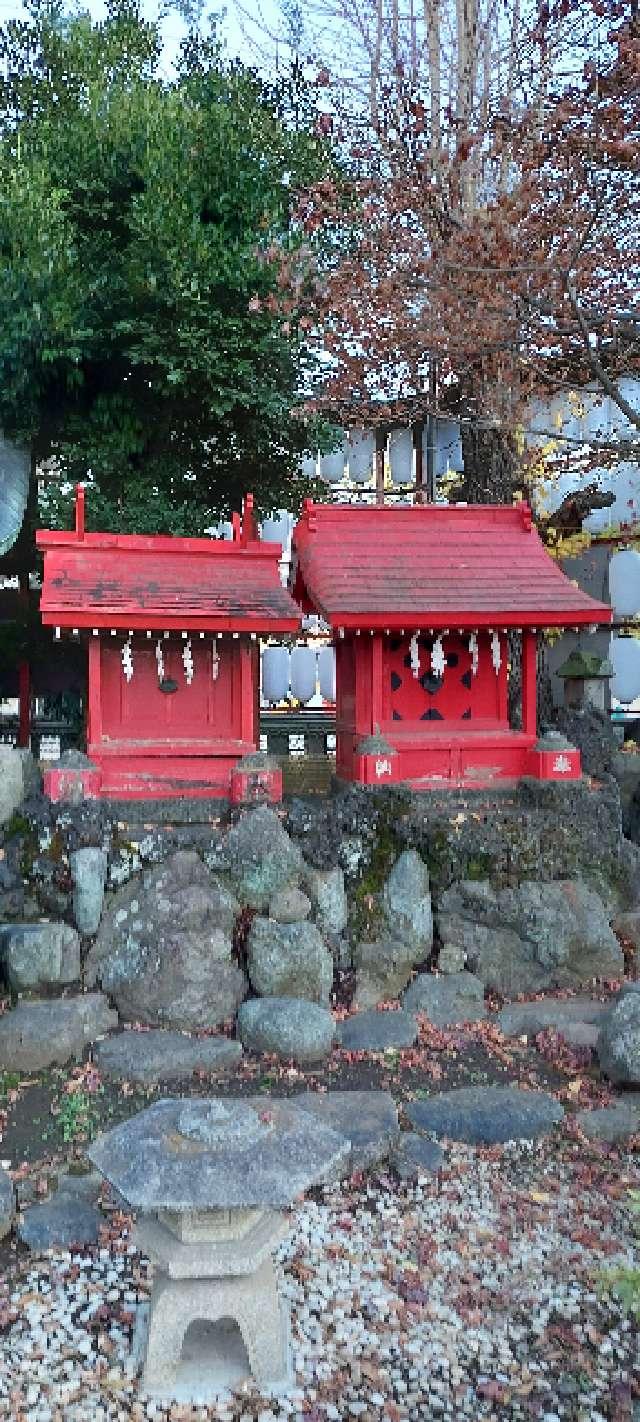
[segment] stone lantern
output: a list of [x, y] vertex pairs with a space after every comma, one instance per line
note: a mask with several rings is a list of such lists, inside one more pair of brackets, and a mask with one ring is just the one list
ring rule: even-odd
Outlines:
[[614, 673], [609, 659], [576, 648], [558, 669], [557, 674], [564, 682], [564, 705], [573, 710], [582, 710], [590, 706], [603, 713], [607, 711], [607, 683]]
[[147, 1318], [142, 1318], [136, 1345], [143, 1359], [142, 1387], [150, 1395], [163, 1400], [206, 1404], [251, 1375], [262, 1390], [282, 1389], [290, 1382], [288, 1320], [283, 1300], [279, 1297], [272, 1253], [288, 1230], [281, 1211], [312, 1184], [335, 1177], [335, 1170], [348, 1161], [350, 1146], [345, 1139], [286, 1101], [162, 1100], [99, 1138], [88, 1151], [96, 1167], [138, 1213], [136, 1244], [156, 1265]]

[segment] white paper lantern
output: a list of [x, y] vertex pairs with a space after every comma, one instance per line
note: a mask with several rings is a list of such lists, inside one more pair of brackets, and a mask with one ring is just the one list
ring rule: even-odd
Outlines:
[[289, 693], [290, 673], [290, 654], [288, 648], [277, 646], [265, 648], [262, 657], [262, 692], [265, 699], [272, 704], [276, 704], [286, 699]]
[[320, 692], [324, 700], [333, 703], [336, 697], [335, 649], [331, 647], [324, 647], [318, 653], [318, 667]]
[[319, 472], [321, 478], [329, 483], [336, 483], [341, 481], [344, 476], [346, 457], [346, 445], [344, 442], [339, 449], [321, 456]]
[[634, 616], [640, 612], [640, 554], [631, 548], [614, 553], [609, 564], [609, 587], [611, 600], [615, 613], [620, 617]]
[[611, 646], [611, 656], [614, 672], [611, 684], [611, 695], [622, 704], [628, 704], [640, 697], [640, 641], [632, 637], [613, 636]]
[[412, 432], [409, 428], [405, 430], [395, 430], [391, 432], [389, 443], [389, 454], [392, 483], [401, 485], [413, 483], [413, 443]]
[[316, 689], [317, 669], [316, 654], [313, 649], [305, 647], [294, 647], [291, 654], [291, 689], [293, 697], [304, 704], [310, 701], [314, 694]]
[[349, 436], [348, 447], [348, 454], [349, 476], [352, 481], [361, 484], [367, 483], [372, 478], [373, 462], [375, 451], [375, 434], [361, 431], [355, 431]]
[[304, 477], [310, 479], [317, 477], [318, 471], [318, 454], [306, 456], [301, 460], [301, 472]]
[[436, 419], [435, 441], [436, 445], [435, 468], [436, 477], [442, 477], [449, 470], [460, 473], [464, 472], [464, 466], [460, 426], [458, 421]]

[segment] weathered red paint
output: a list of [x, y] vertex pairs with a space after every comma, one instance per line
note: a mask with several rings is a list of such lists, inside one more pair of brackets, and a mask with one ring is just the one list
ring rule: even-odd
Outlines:
[[611, 621], [611, 609], [591, 598], [571, 582], [547, 552], [532, 524], [529, 506], [523, 503], [511, 506], [477, 505], [370, 506], [316, 505], [308, 499], [294, 534], [294, 549], [299, 565], [293, 593], [310, 610], [318, 611], [333, 627], [392, 630], [551, 627]]
[[[556, 754], [536, 751], [536, 645], [538, 628], [611, 622], [611, 610], [576, 588], [549, 556], [533, 527], [529, 506], [423, 506], [405, 507], [317, 506], [308, 500], [294, 535], [294, 594], [305, 609], [319, 612], [332, 628], [336, 645], [337, 774], [367, 785], [403, 782], [424, 790], [448, 784], [481, 787], [524, 775], [567, 780], [581, 775], [579, 753]], [[508, 710], [508, 628], [522, 631], [522, 729], [510, 728]], [[436, 636], [440, 636], [447, 665], [442, 679], [432, 674], [431, 653]], [[478, 670], [473, 674], [469, 633], [478, 636]], [[492, 658], [492, 635], [499, 638], [500, 666], [496, 671]], [[387, 749], [368, 748], [365, 740], [378, 732]], [[411, 639], [417, 636], [417, 676], [411, 664]]]
[[[100, 795], [128, 799], [186, 796], [193, 798], [229, 797], [235, 765], [258, 746], [259, 648], [250, 635], [293, 633], [300, 627], [300, 613], [281, 583], [279, 573], [280, 545], [259, 542], [251, 498], [247, 499], [243, 520], [235, 516], [233, 541], [85, 533], [83, 490], [78, 493], [75, 532], [38, 532], [37, 541], [45, 556], [41, 609], [44, 624], [89, 633], [87, 754], [100, 771]], [[124, 676], [123, 649], [130, 645], [134, 673], [130, 681]], [[188, 645], [194, 673], [189, 681], [183, 657]], [[160, 646], [163, 665], [160, 677], [156, 646]]]

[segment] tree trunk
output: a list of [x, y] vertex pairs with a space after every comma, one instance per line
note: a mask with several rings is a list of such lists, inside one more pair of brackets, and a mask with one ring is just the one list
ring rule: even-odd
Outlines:
[[456, 498], [469, 503], [512, 504], [514, 493], [518, 487], [517, 458], [513, 439], [499, 430], [471, 428], [463, 429], [462, 440], [464, 471], [461, 484], [456, 486]]

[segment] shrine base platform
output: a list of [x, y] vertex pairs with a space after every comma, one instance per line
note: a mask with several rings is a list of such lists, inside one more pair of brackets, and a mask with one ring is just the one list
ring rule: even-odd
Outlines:
[[526, 777], [542, 780], [575, 781], [581, 777], [581, 759], [579, 751], [560, 740], [557, 746], [524, 733], [501, 728], [491, 730], [481, 729], [456, 733], [450, 730], [425, 734], [394, 732], [392, 737], [385, 728], [386, 750], [382, 748], [355, 755], [345, 778], [365, 786], [388, 784], [405, 785], [416, 792], [450, 788], [485, 789], [502, 782], [513, 784]]

